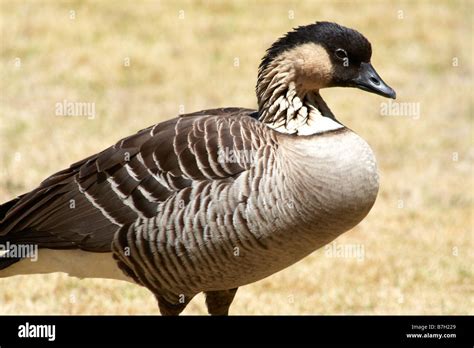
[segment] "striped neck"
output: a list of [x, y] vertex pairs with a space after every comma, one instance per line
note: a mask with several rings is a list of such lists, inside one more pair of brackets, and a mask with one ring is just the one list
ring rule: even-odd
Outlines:
[[296, 74], [294, 69], [291, 65], [275, 62], [259, 73], [257, 85], [257, 93], [259, 112], [259, 120], [264, 123], [269, 127], [281, 133], [303, 135], [311, 135], [345, 127], [337, 121], [334, 115], [324, 101], [319, 93], [319, 89], [315, 90], [307, 90], [302, 86], [298, 85], [296, 81]]

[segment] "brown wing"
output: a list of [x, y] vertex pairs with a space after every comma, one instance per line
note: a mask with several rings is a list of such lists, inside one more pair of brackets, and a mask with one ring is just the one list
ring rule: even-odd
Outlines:
[[40, 247], [57, 248], [79, 248], [92, 251], [110, 251], [113, 235], [120, 226], [134, 222], [138, 217], [147, 218], [155, 216], [159, 205], [173, 195], [197, 181], [229, 179], [248, 169], [251, 163], [245, 160], [221, 161], [219, 157], [222, 153], [260, 146], [258, 134], [266, 129], [252, 117], [253, 110], [233, 108], [200, 111], [199, 112], [170, 120], [145, 129], [132, 136], [126, 138], [109, 148], [72, 165], [68, 168], [49, 177], [36, 189], [0, 207], [0, 239], [18, 243], [37, 243]]

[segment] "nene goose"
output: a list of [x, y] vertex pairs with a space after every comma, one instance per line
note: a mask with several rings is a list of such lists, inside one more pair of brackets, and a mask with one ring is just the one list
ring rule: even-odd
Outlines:
[[111, 278], [127, 280], [146, 287], [154, 294], [163, 315], [178, 315], [196, 294], [204, 291], [209, 314], [226, 315], [238, 287], [260, 280], [293, 264], [358, 224], [368, 213], [375, 201], [378, 190], [378, 177], [373, 152], [365, 141], [338, 121], [321, 97], [319, 90], [326, 87], [354, 87], [395, 99], [395, 91], [382, 81], [370, 63], [371, 43], [357, 31], [330, 22], [317, 22], [291, 31], [270, 46], [260, 64], [256, 89], [259, 109], [227, 108], [207, 110], [181, 116], [145, 129], [47, 178], [39, 187], [0, 206], [0, 243], [4, 245], [36, 245], [39, 249], [38, 262], [6, 254], [0, 259], [0, 277], [21, 274], [65, 272], [73, 276]]

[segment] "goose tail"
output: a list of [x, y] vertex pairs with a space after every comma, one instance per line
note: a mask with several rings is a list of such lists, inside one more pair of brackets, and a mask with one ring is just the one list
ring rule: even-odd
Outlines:
[[10, 248], [9, 247], [9, 238], [8, 234], [5, 234], [4, 229], [6, 228], [6, 224], [3, 222], [8, 213], [18, 202], [21, 198], [21, 196], [0, 205], [0, 271], [19, 261], [22, 258], [14, 257], [9, 257], [8, 253]]
[[16, 203], [18, 203], [21, 198], [21, 196], [18, 197], [0, 205], [0, 235], [2, 235], [2, 223], [8, 212]]

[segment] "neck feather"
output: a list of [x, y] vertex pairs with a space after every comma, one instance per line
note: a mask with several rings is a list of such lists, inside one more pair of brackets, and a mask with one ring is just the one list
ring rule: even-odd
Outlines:
[[297, 75], [294, 68], [288, 64], [278, 64], [282, 62], [275, 61], [271, 63], [268, 67], [260, 71], [257, 86], [257, 92], [259, 112], [259, 120], [271, 128], [282, 133], [304, 135], [310, 135], [336, 129], [345, 127], [338, 122], [333, 114], [319, 93], [319, 90], [307, 90], [297, 83]]

